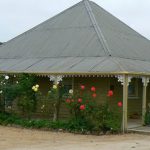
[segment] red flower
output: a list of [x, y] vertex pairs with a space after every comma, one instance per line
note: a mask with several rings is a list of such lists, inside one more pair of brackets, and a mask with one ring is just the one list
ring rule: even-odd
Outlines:
[[84, 87], [86, 86], [82, 85], [79, 87], [83, 90], [86, 88]]
[[81, 103], [82, 101], [81, 97], [80, 99], [79, 97], [78, 102]]
[[85, 108], [85, 105], [81, 105], [80, 108], [80, 110], [85, 110], [86, 106]]
[[96, 98], [97, 94], [95, 93], [93, 93], [92, 97], [95, 98]]
[[82, 91], [83, 90], [85, 89], [85, 86], [83, 85], [80, 86]]
[[66, 103], [70, 103], [71, 102], [70, 99], [66, 99]]
[[96, 90], [96, 89], [93, 85], [91, 88], [92, 93], [93, 92], [97, 91]]
[[112, 95], [113, 97], [113, 91], [111, 90], [109, 90], [107, 96], [111, 97]]
[[122, 107], [123, 103], [122, 105], [122, 102], [118, 102], [118, 107]]

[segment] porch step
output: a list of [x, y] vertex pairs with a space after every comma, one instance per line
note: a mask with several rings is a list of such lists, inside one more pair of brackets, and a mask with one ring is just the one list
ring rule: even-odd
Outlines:
[[139, 126], [141, 127], [130, 128], [128, 129], [128, 133], [135, 133], [147, 135], [150, 135], [150, 127], [146, 126]]

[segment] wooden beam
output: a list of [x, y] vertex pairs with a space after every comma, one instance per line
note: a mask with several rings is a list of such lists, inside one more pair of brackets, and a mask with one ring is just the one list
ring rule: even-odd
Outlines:
[[124, 134], [127, 130], [127, 111], [128, 97], [128, 75], [124, 75], [123, 90], [123, 110], [122, 125], [122, 130]]

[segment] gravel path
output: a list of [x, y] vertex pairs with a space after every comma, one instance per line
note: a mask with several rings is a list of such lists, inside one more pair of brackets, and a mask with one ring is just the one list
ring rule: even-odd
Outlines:
[[58, 133], [46, 131], [42, 131], [23, 129], [19, 129], [11, 127], [6, 127], [0, 126], [0, 150], [135, 150], [150, 150], [150, 136], [144, 135], [131, 134], [121, 135], [98, 136], [84, 135], [77, 135], [66, 133]]

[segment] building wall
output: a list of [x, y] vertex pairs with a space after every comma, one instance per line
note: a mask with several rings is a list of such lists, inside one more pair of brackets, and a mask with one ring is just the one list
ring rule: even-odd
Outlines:
[[[96, 93], [97, 95], [96, 100], [98, 104], [100, 104], [106, 101], [108, 101], [112, 106], [115, 110], [115, 107], [119, 107], [117, 105], [119, 101], [123, 101], [123, 86], [119, 83], [117, 78], [101, 77], [75, 77], [74, 79], [72, 78], [64, 78], [64, 84], [67, 85], [72, 85], [73, 83], [74, 89], [75, 90], [79, 90], [81, 84], [85, 85], [85, 90], [89, 92], [92, 85], [96, 87]], [[139, 96], [136, 98], [128, 99], [128, 116], [130, 116], [134, 114], [139, 114], [140, 116], [142, 109], [142, 83], [140, 79], [138, 81], [138, 88]], [[38, 110], [35, 116], [39, 117], [52, 118], [53, 114], [53, 104], [51, 100], [48, 101], [44, 99], [40, 99], [42, 100], [38, 101]], [[40, 86], [40, 91], [42, 92], [45, 96], [52, 86], [52, 81], [51, 83], [48, 77], [39, 77], [38, 82], [38, 83]], [[69, 114], [69, 112], [64, 103], [63, 103], [60, 110], [60, 117], [62, 118], [66, 118]], [[109, 88], [113, 88], [114, 94], [114, 96], [112, 97], [108, 97], [107, 94], [107, 92], [111, 89]], [[150, 92], [147, 97], [150, 103]], [[44, 111], [40, 108], [44, 105], [45, 106]], [[149, 88], [150, 91], [150, 85], [148, 88]]]
[[150, 110], [150, 108], [148, 106], [150, 102], [150, 82], [147, 87], [147, 109]]
[[138, 95], [134, 97], [130, 98], [132, 97], [128, 98], [128, 116], [132, 118], [133, 117], [134, 119], [134, 115], [136, 118], [136, 116], [139, 117], [137, 116], [141, 117], [142, 113], [142, 99], [143, 87], [142, 80], [140, 79], [134, 79], [136, 78], [132, 79], [133, 80], [137, 80], [137, 89]]
[[[94, 77], [88, 78], [82, 77], [84, 78], [76, 78], [74, 79], [75, 83], [75, 89], [79, 89], [80, 85], [84, 84], [86, 88], [87, 91], [90, 91], [90, 88], [93, 86], [97, 87], [96, 88], [96, 93], [97, 95], [96, 100], [98, 104], [100, 104], [106, 101], [108, 101], [113, 104], [117, 106], [118, 101], [122, 101], [122, 87], [120, 83], [118, 83], [116, 78], [108, 78], [104, 77], [100, 78], [101, 77]], [[114, 96], [110, 98], [110, 97], [107, 96], [108, 91], [110, 90], [110, 86], [114, 86]]]
[[[100, 104], [106, 101], [110, 101], [109, 102], [114, 108], [118, 106], [117, 105], [119, 101], [123, 101], [123, 87], [120, 82], [119, 83], [117, 78], [101, 77], [92, 77], [88, 78], [82, 77], [78, 78], [74, 78], [74, 83], [75, 89], [78, 89], [82, 83], [83, 84], [88, 88], [85, 89], [90, 90], [91, 85], [92, 86], [95, 86], [97, 90], [97, 96], [96, 100], [98, 104]], [[142, 113], [142, 93], [143, 85], [141, 79], [134, 79], [133, 77], [132, 81], [137, 80], [137, 88], [138, 96], [136, 97], [128, 98], [128, 117], [134, 117], [134, 115], [138, 115], [136, 116], [140, 118]], [[113, 86], [114, 96], [110, 98], [110, 97], [107, 96], [108, 89], [109, 91]], [[150, 91], [148, 97], [149, 103], [150, 101]], [[150, 85], [149, 87], [149, 92], [150, 90]]]

